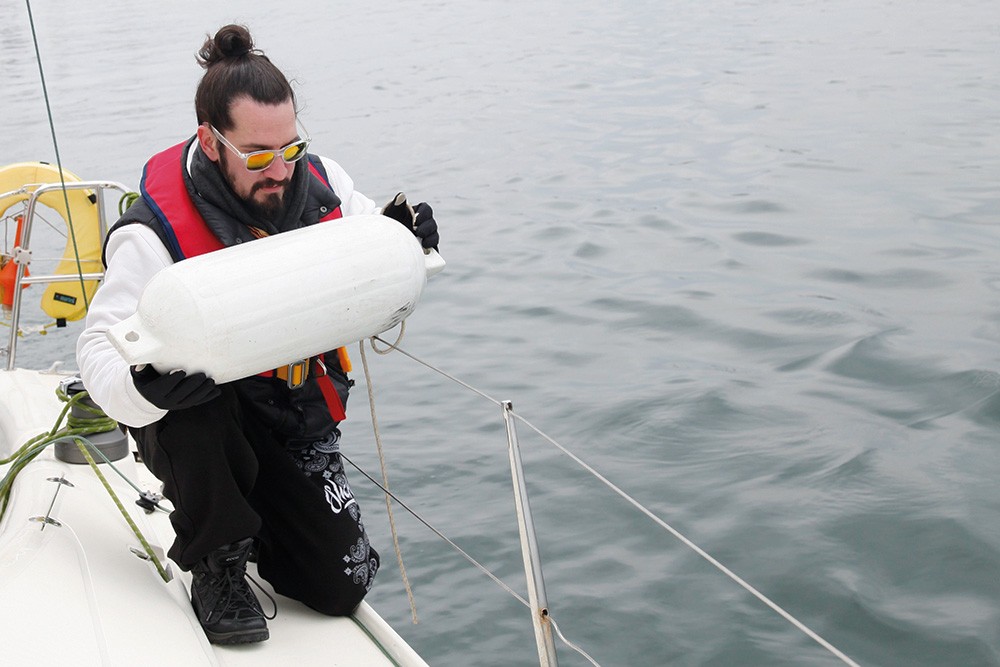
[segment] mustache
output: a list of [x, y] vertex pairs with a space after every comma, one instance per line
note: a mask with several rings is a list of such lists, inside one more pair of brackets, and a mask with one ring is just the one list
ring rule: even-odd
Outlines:
[[290, 183], [290, 178], [280, 181], [272, 179], [268, 179], [254, 184], [251, 189], [251, 195], [264, 188], [267, 188], [280, 186], [284, 189], [286, 189]]

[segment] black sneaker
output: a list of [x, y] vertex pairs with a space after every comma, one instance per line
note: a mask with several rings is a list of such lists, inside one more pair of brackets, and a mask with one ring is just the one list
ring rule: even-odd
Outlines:
[[192, 568], [192, 605], [210, 642], [214, 644], [237, 644], [259, 642], [269, 638], [266, 620], [259, 602], [246, 580], [246, 565], [253, 538], [247, 538], [214, 551]]

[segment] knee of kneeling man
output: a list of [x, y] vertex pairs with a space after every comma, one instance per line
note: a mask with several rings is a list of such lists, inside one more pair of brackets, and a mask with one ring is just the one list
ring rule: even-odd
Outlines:
[[373, 548], [369, 553], [368, 562], [342, 572], [327, 572], [318, 575], [309, 589], [311, 600], [303, 600], [307, 605], [324, 614], [332, 616], [346, 616], [352, 614], [360, 604], [371, 587], [380, 563], [378, 553]]
[[356, 610], [364, 598], [367, 591], [362, 589], [358, 591], [332, 591], [327, 595], [305, 602], [308, 606], [321, 613], [330, 616], [349, 616]]

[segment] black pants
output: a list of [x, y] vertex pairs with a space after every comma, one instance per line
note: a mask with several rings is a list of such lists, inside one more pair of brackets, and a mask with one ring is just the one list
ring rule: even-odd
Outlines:
[[146, 427], [130, 429], [146, 465], [164, 484], [163, 492], [175, 508], [170, 517], [177, 536], [167, 555], [186, 570], [217, 548], [251, 536], [259, 538], [258, 571], [281, 594], [298, 600], [327, 615], [351, 614], [370, 588], [379, 565], [379, 555], [369, 544], [357, 503], [350, 489], [339, 453], [339, 431], [323, 441], [293, 448], [278, 442], [241, 402], [232, 387], [223, 384], [221, 397], [193, 408], [168, 412], [164, 418]]

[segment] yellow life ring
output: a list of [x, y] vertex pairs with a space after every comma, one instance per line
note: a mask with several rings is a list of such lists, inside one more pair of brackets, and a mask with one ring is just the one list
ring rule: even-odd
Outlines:
[[[98, 208], [95, 193], [91, 190], [68, 189], [64, 192], [60, 189], [45, 193], [38, 198], [39, 202], [59, 213], [67, 225], [67, 241], [63, 255], [54, 272], [58, 275], [76, 275], [80, 272], [89, 273], [102, 271], [101, 258], [102, 242]], [[61, 182], [58, 167], [42, 162], [14, 163], [0, 169], [0, 218], [12, 205], [29, 200], [34, 189], [29, 186]], [[53, 318], [71, 321], [78, 320], [85, 316], [86, 308], [98, 286], [99, 280], [82, 281], [78, 279], [48, 283], [41, 304], [43, 310]], [[64, 169], [62, 173], [65, 183], [80, 182], [80, 178]], [[25, 192], [13, 192], [29, 185]]]

